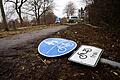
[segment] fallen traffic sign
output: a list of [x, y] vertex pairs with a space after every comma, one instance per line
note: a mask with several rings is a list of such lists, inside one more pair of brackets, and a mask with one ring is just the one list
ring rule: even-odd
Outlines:
[[64, 55], [70, 52], [75, 49], [77, 45], [76, 42], [75, 42], [71, 40], [64, 39], [60, 38], [48, 38], [44, 40], [39, 44], [38, 48], [38, 52], [42, 55], [48, 57], [55, 57]]
[[84, 45], [82, 45], [69, 59], [68, 60], [78, 63], [85, 65], [91, 66], [94, 67], [96, 66], [98, 62], [103, 51], [102, 49], [92, 46]]

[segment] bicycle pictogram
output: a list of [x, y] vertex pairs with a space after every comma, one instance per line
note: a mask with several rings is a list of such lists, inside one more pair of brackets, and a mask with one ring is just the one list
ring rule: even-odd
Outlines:
[[52, 45], [54, 46], [45, 54], [49, 53], [49, 51], [50, 51], [54, 48], [57, 47], [59, 49], [57, 51], [60, 53], [66, 52], [67, 48], [67, 47], [74, 46], [74, 44], [68, 41], [62, 42], [50, 40], [46, 41], [43, 42], [46, 43], [48, 45]]
[[88, 54], [86, 53], [90, 52], [93, 50], [91, 48], [84, 48], [80, 54], [80, 52], [76, 53], [78, 54], [80, 59], [86, 59], [87, 57], [88, 56], [84, 54]]

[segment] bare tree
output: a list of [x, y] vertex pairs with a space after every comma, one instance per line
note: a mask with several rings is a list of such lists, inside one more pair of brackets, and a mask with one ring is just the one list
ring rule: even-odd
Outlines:
[[6, 2], [10, 2], [14, 4], [15, 6], [16, 13], [18, 14], [20, 21], [22, 27], [23, 22], [22, 13], [22, 8], [23, 4], [28, 0], [6, 0]]
[[6, 31], [10, 30], [8, 28], [8, 27], [5, 15], [3, 4], [2, 0], [0, 0], [0, 8], [1, 12], [0, 10], [2, 17], [2, 21], [4, 25]]
[[11, 18], [14, 14], [15, 16], [15, 10], [14, 5], [12, 5], [4, 4], [4, 8], [7, 21], [11, 20]]
[[64, 11], [67, 15], [67, 17], [72, 16], [75, 12], [76, 8], [73, 2], [70, 1], [66, 6], [64, 10]]
[[45, 21], [45, 12], [51, 9], [53, 0], [31, 0], [27, 1], [27, 2], [23, 8], [25, 11], [27, 11], [27, 12], [23, 12], [23, 13], [31, 15], [36, 17], [37, 24], [41, 23], [40, 22], [40, 18], [44, 13], [44, 23]]
[[[43, 18], [43, 20], [46, 25], [52, 24], [55, 23], [55, 18], [56, 18], [54, 14], [52, 11], [49, 11], [45, 13], [45, 15], [44, 14], [42, 18]], [[42, 22], [42, 19], [41, 19], [41, 22]], [[44, 21], [44, 19], [46, 20]], [[46, 22], [46, 23], [45, 22]]]
[[84, 16], [84, 10], [81, 6], [80, 13], [82, 19]]

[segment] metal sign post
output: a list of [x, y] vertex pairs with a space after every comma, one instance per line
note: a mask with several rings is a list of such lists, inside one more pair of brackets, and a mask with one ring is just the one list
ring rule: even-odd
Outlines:
[[82, 46], [67, 60], [71, 61], [85, 65], [89, 66], [94, 67], [96, 66], [99, 60], [101, 61], [99, 62], [104, 63], [111, 65], [111, 66], [120, 68], [120, 63], [110, 60], [102, 58], [100, 59], [100, 57], [103, 52], [103, 50], [99, 48], [93, 46], [83, 45]]

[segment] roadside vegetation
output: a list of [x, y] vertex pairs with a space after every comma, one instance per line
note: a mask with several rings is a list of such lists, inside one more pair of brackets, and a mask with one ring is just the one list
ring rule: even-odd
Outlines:
[[[14, 35], [16, 35], [24, 33], [28, 33], [48, 28], [56, 26], [57, 27], [59, 26], [58, 25], [65, 24], [69, 26], [67, 29], [59, 31], [55, 33], [50, 35], [37, 38], [31, 42], [26, 42], [26, 44], [22, 43], [7, 49], [0, 50], [0, 80], [120, 80], [120, 69], [107, 64], [98, 62], [97, 66], [93, 68], [72, 62], [68, 61], [68, 58], [82, 45], [88, 45], [98, 47], [103, 49], [104, 51], [101, 57], [107, 59], [118, 62], [120, 63], [120, 0], [83, 0], [86, 4], [85, 8], [80, 7], [78, 10], [78, 17], [74, 16], [76, 8], [76, 7], [72, 1], [71, 3], [72, 0], [66, 4], [66, 6], [64, 10], [64, 14], [67, 16], [62, 18], [62, 19], [58, 17], [61, 22], [58, 23], [60, 24], [54, 24], [56, 20], [57, 17], [53, 12], [54, 7], [53, 0], [5, 0], [5, 2], [3, 5], [3, 0], [0, 0], [0, 10], [1, 14], [0, 15], [2, 19], [0, 23], [0, 39], [4, 38], [3, 40], [7, 38], [4, 37], [8, 37], [7, 39], [8, 39]], [[43, 56], [38, 53], [38, 46], [43, 39], [44, 38], [64, 38], [75, 41], [77, 44], [77, 48], [73, 51], [63, 56], [54, 58], [50, 58]], [[18, 17], [14, 20], [10, 19], [12, 15], [14, 15], [16, 12]], [[10, 4], [13, 3], [12, 5], [5, 8], [5, 6]], [[28, 16], [32, 16], [30, 21]], [[71, 15], [73, 18], [70, 19]], [[27, 16], [22, 16], [25, 14]], [[69, 22], [71, 23], [66, 23]]]
[[[18, 79], [35, 80], [33, 79], [40, 80], [65, 80], [81, 80], [79, 79], [86, 80], [110, 80], [119, 80], [120, 78], [120, 69], [116, 67], [113, 67], [107, 64], [105, 64], [98, 62], [98, 65], [94, 68], [86, 66], [72, 62], [68, 61], [68, 58], [75, 52], [73, 51], [63, 56], [55, 58], [48, 58], [43, 56], [38, 53], [37, 49], [39, 44], [42, 40], [41, 39], [37, 39], [32, 43], [27, 46], [20, 46], [20, 45], [16, 47], [12, 50], [4, 51], [7, 53], [11, 53], [15, 52], [16, 54], [17, 55], [6, 56], [0, 57], [0, 75], [1, 79], [5, 80], [6, 79], [13, 79], [20, 80]], [[104, 29], [97, 27], [99, 28], [90, 27], [92, 26], [80, 25], [71, 25], [67, 30], [63, 30], [55, 33], [45, 38], [57, 37], [60, 38], [64, 38], [72, 40], [78, 43], [77, 48], [84, 44], [98, 47], [104, 49], [104, 52], [101, 57], [104, 58], [112, 60], [118, 62], [120, 62], [120, 56], [119, 52], [120, 44], [120, 38], [119, 40], [120, 35], [112, 31], [104, 31]]]
[[4, 31], [4, 29], [1, 29], [0, 34], [0, 38], [2, 38], [15, 35], [25, 33], [27, 33], [40, 30], [52, 27], [58, 26], [59, 25], [52, 24], [50, 25], [44, 25], [32, 26], [22, 27], [14, 29], [9, 29], [9, 31]]

